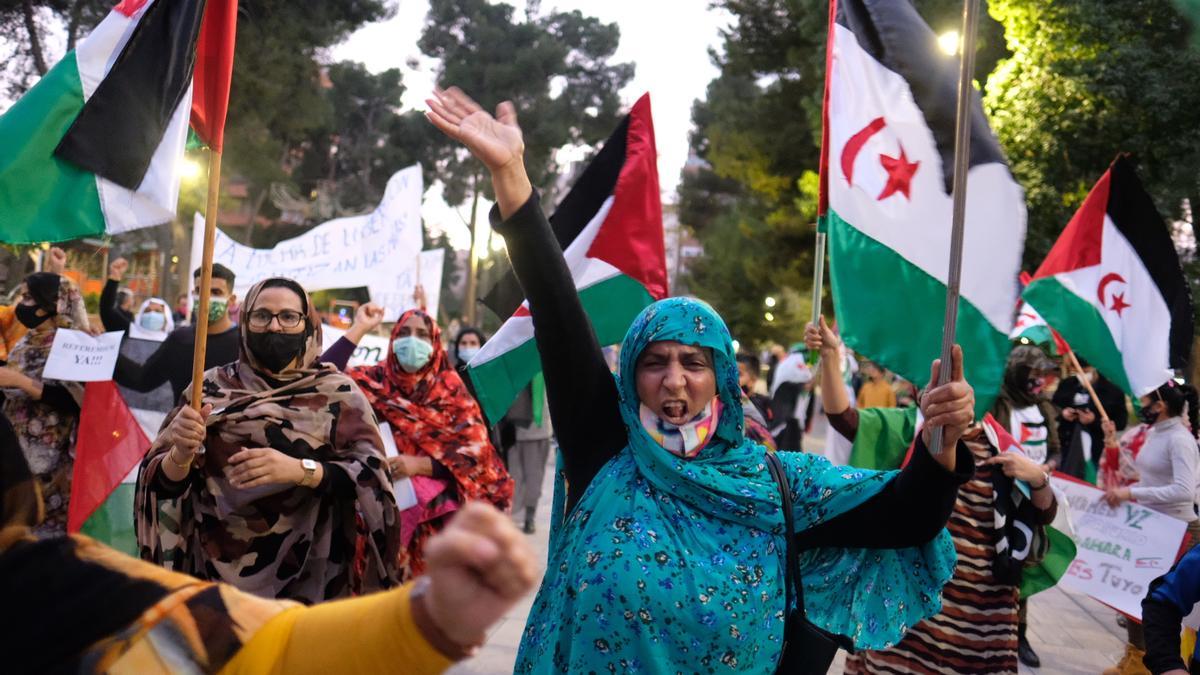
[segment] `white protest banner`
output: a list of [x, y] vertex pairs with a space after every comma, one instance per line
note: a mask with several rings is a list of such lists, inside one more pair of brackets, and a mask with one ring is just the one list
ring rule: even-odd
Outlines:
[[[236, 292], [242, 297], [252, 285], [265, 278], [276, 276], [292, 278], [309, 291], [337, 288], [367, 287], [373, 299], [386, 307], [385, 320], [394, 321], [404, 310], [413, 306], [412, 289], [416, 282], [416, 270], [420, 263], [422, 281], [433, 278], [436, 270], [437, 283], [425, 285], [429, 310], [436, 314], [441, 278], [441, 265], [421, 254], [422, 230], [420, 215], [423, 187], [420, 168], [415, 165], [397, 172], [390, 178], [380, 205], [371, 214], [335, 219], [322, 224], [297, 237], [280, 242], [271, 249], [258, 249], [240, 244], [217, 229], [213, 260], [232, 270], [237, 277]], [[204, 218], [197, 213], [194, 218], [192, 261], [200, 261], [203, 245]], [[443, 255], [440, 250], [425, 253]]]
[[1104, 492], [1094, 486], [1056, 475], [1053, 482], [1066, 496], [1074, 526], [1077, 555], [1060, 582], [1066, 587], [1086, 594], [1120, 611], [1140, 619], [1142, 600], [1147, 593], [1150, 582], [1168, 571], [1174, 563], [1186, 529], [1184, 522], [1131, 502], [1112, 508], [1103, 500]]
[[[360, 341], [358, 346], [349, 360], [346, 367], [368, 366], [377, 364], [385, 359], [389, 345], [389, 338], [376, 335], [365, 335]], [[345, 331], [339, 329], [323, 323], [322, 328], [323, 351], [330, 349], [339, 339], [345, 335]]]
[[42, 375], [44, 379], [84, 382], [111, 380], [117, 362], [123, 331], [109, 332], [94, 337], [83, 331], [64, 329], [58, 329]]

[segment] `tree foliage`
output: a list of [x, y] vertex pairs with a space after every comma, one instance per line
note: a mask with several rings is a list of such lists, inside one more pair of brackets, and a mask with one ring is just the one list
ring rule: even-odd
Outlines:
[[[1200, 71], [1200, 51], [1189, 49], [1190, 27], [1172, 0], [1056, 0], [988, 0], [989, 16], [981, 17], [975, 76], [984, 93], [987, 113], [1029, 201], [1029, 233], [1025, 265], [1036, 267], [1087, 192], [1118, 151], [1133, 152], [1142, 177], [1166, 217], [1183, 218], [1185, 201], [1200, 205], [1200, 128], [1194, 121], [1200, 106], [1200, 82], [1184, 74]], [[698, 288], [713, 294], [724, 314], [761, 322], [763, 291], [770, 288], [804, 297], [811, 293], [812, 241], [821, 124], [820, 109], [824, 73], [827, 0], [719, 0], [716, 4], [732, 13], [733, 24], [713, 58], [721, 73], [693, 109], [692, 149], [698, 160], [686, 171], [680, 188], [681, 221], [693, 227], [710, 253], [694, 270]], [[915, 0], [914, 4], [935, 32], [959, 28], [962, 0]], [[752, 265], [726, 259], [731, 245], [755, 259]], [[732, 285], [748, 290], [742, 301], [723, 289]], [[1200, 268], [1188, 275], [1200, 284]], [[765, 334], [750, 323], [743, 330]], [[720, 284], [703, 283], [705, 277], [722, 280]]]
[[[532, 15], [522, 20], [515, 16], [513, 6], [481, 0], [432, 0], [420, 46], [423, 53], [440, 61], [439, 81], [460, 86], [490, 111], [502, 100], [511, 99], [517, 107], [526, 142], [525, 161], [533, 184], [549, 188], [560, 167], [554, 163], [554, 152], [565, 145], [594, 144], [605, 138], [617, 121], [620, 107], [619, 90], [633, 77], [633, 64], [609, 64], [619, 42], [620, 28], [574, 11], [537, 15], [535, 2], [531, 8]], [[460, 205], [479, 191], [486, 195], [491, 186], [483, 178], [483, 166], [452, 143], [445, 142], [437, 159], [437, 175], [445, 185], [445, 199], [452, 205]]]
[[1164, 216], [1174, 219], [1182, 216], [1185, 198], [1200, 204], [1200, 127], [1196, 123], [1200, 102], [1200, 82], [1184, 74], [1200, 71], [1200, 52], [1188, 48], [1190, 27], [1169, 0], [1129, 0], [1113, 3], [1090, 0], [1065, 0], [1049, 3], [1020, 0], [991, 0], [991, 13], [1003, 23], [1012, 56], [999, 64], [989, 79], [985, 103], [993, 127], [1007, 153], [1015, 175], [1026, 191], [1029, 220], [1026, 266], [1038, 264], [1086, 194], [1118, 152], [1131, 152], [1140, 175]]

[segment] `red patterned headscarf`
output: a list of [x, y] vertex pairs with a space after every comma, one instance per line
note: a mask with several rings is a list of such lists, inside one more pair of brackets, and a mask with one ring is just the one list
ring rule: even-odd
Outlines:
[[350, 369], [349, 374], [359, 385], [379, 417], [390, 425], [399, 452], [416, 457], [428, 456], [454, 474], [459, 501], [484, 500], [503, 510], [510, 506], [514, 484], [490, 441], [486, 424], [477, 403], [450, 362], [435, 321], [421, 310], [410, 310], [401, 316], [393, 328], [391, 341], [398, 339], [401, 327], [411, 316], [421, 317], [429, 330], [433, 351], [429, 362], [419, 371], [409, 373], [402, 368], [389, 343], [386, 360], [380, 364]]

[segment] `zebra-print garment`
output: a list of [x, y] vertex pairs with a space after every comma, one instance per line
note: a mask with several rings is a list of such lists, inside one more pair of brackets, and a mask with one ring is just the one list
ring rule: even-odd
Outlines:
[[[991, 466], [977, 466], [976, 476], [961, 487], [948, 525], [958, 554], [958, 561], [954, 576], [943, 589], [943, 608], [940, 613], [916, 625], [896, 647], [887, 650], [864, 652], [846, 659], [845, 673], [961, 674], [978, 673], [1017, 673], [1018, 587], [996, 583], [992, 570], [997, 534], [993, 509], [994, 492]], [[990, 447], [970, 443], [978, 463], [990, 456]]]

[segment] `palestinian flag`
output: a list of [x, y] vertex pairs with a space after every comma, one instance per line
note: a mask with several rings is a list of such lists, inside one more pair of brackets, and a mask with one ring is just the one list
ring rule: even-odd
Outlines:
[[55, 241], [117, 233], [167, 222], [175, 216], [189, 116], [195, 116], [200, 137], [218, 147], [227, 104], [237, 0], [124, 0], [71, 52], [56, 65], [0, 118], [0, 242], [15, 243]]
[[[1051, 328], [1040, 314], [1031, 306], [1023, 301], [1019, 301], [1016, 320], [1010, 335], [1011, 340], [1028, 344], [1033, 344], [1043, 348], [1052, 356], [1061, 356], [1072, 350], [1058, 332]], [[1021, 272], [1020, 281], [1023, 287], [1028, 285], [1032, 278], [1027, 272]]]
[[[832, 295], [842, 337], [849, 346], [911, 382], [925, 382], [931, 362], [940, 355], [950, 244], [957, 71], [957, 60], [942, 54], [933, 33], [907, 1], [835, 0], [831, 5], [821, 180], [820, 222], [828, 234]], [[960, 305], [956, 335], [965, 352], [966, 377], [975, 388], [978, 411], [989, 409], [1001, 386], [1018, 292], [1017, 280], [1025, 233], [1024, 193], [1013, 178], [976, 97], [971, 106], [971, 136]]]
[[[1053, 524], [1044, 528], [1048, 546], [1044, 557], [1037, 563], [1026, 566], [1023, 570], [1020, 597], [1025, 598], [1054, 586], [1065, 573], [1074, 559], [1077, 551], [1076, 545], [1070, 531], [1069, 502], [1057, 494], [1057, 514]], [[982, 424], [989, 441], [1001, 452], [1016, 452], [1026, 456], [1025, 450], [999, 422], [989, 413], [984, 418]], [[1031, 494], [1029, 486], [1022, 481], [1014, 481], [1014, 485], [1020, 484], [1027, 497]]]
[[1145, 395], [1173, 377], [1172, 368], [1183, 368], [1191, 349], [1193, 330], [1192, 298], [1169, 232], [1126, 157], [1119, 155], [1092, 189], [1022, 294], [1071, 345], [1106, 377], [1134, 397]]
[[[668, 296], [660, 191], [656, 164], [657, 157], [649, 94], [642, 95], [559, 205], [550, 221], [600, 345], [620, 343], [636, 315], [653, 301]], [[528, 304], [521, 304], [469, 364], [469, 372], [482, 408], [489, 421], [497, 422], [541, 368]], [[515, 279], [510, 276], [488, 295], [495, 303], [514, 296]]]
[[137, 466], [151, 446], [150, 439], [126, 403], [113, 381], [87, 383], [81, 412], [68, 512], [68, 531], [84, 533], [115, 548], [131, 554], [136, 554], [136, 538], [133, 529], [133, 505]]

